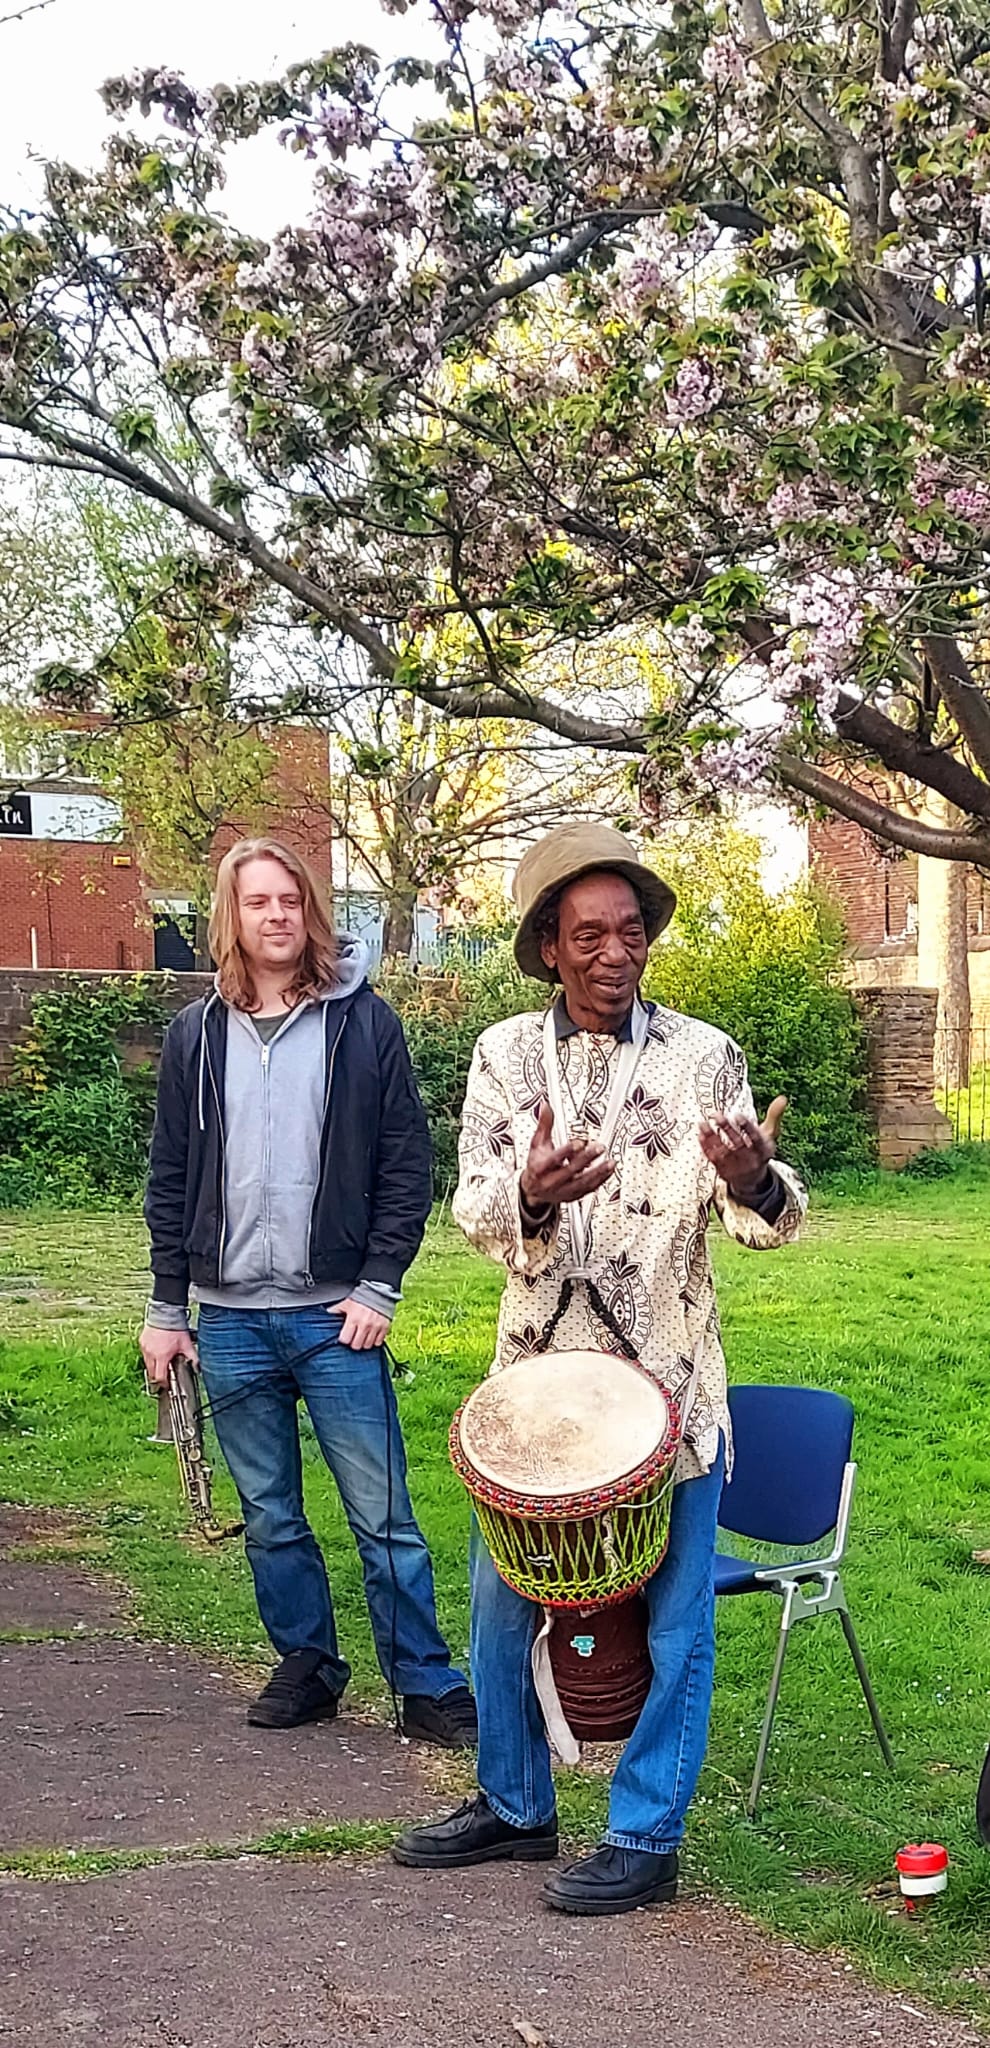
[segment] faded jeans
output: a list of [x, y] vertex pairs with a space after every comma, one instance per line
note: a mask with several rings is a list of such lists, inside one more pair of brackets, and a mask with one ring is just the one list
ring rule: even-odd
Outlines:
[[262, 1621], [279, 1655], [306, 1650], [321, 1651], [320, 1675], [336, 1696], [344, 1692], [351, 1670], [339, 1653], [333, 1607], [324, 1559], [304, 1514], [297, 1399], [305, 1401], [323, 1456], [333, 1475], [360, 1555], [371, 1624], [381, 1670], [397, 1694], [439, 1697], [467, 1681], [454, 1667], [437, 1623], [431, 1559], [408, 1497], [405, 1452], [392, 1382], [381, 1349], [358, 1351], [338, 1342], [343, 1317], [318, 1305], [301, 1309], [243, 1310], [201, 1305], [198, 1336], [202, 1373], [221, 1449], [239, 1493], [245, 1525], [245, 1546]]

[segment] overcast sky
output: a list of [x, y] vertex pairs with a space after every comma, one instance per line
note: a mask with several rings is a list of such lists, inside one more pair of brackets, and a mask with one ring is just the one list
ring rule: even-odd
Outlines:
[[[427, 46], [425, 10], [400, 17], [381, 15], [373, 0], [282, 0], [174, 0], [147, 10], [129, 0], [54, 0], [42, 10], [0, 25], [0, 202], [29, 208], [39, 195], [39, 176], [31, 157], [60, 156], [83, 167], [96, 163], [110, 125], [98, 93], [103, 79], [147, 65], [176, 67], [198, 86], [276, 74], [288, 64], [350, 40], [368, 43], [386, 57]], [[244, 227], [264, 234], [305, 213], [309, 169], [267, 138], [232, 153], [224, 209]], [[0, 21], [19, 1], [0, 0]]]

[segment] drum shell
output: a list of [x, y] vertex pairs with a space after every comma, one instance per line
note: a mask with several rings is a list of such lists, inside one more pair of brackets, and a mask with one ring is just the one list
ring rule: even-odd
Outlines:
[[641, 1594], [600, 1608], [556, 1613], [549, 1638], [550, 1664], [563, 1714], [575, 1738], [584, 1741], [621, 1741], [631, 1736], [648, 1695], [654, 1672], [649, 1651], [647, 1605]]

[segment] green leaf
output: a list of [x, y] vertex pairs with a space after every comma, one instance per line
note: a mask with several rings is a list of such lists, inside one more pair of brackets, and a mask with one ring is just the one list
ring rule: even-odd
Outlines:
[[156, 446], [159, 440], [157, 423], [153, 412], [147, 408], [126, 408], [115, 417], [114, 426], [122, 447], [129, 453], [139, 452], [142, 448]]

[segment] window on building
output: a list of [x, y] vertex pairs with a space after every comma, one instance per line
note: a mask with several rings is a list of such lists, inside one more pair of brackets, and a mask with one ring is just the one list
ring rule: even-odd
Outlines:
[[916, 860], [907, 859], [895, 852], [885, 852], [882, 857], [883, 901], [883, 930], [885, 942], [904, 941], [917, 933], [917, 897]]
[[152, 903], [154, 942], [154, 964], [156, 969], [177, 972], [192, 971], [195, 967], [196, 918], [194, 905], [182, 899], [168, 899]]

